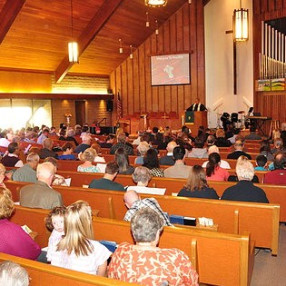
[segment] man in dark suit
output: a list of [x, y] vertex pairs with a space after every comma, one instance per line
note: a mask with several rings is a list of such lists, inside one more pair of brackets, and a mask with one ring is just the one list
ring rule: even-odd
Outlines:
[[204, 111], [208, 109], [201, 103], [199, 98], [196, 98], [195, 103], [190, 106], [187, 110], [188, 111]]

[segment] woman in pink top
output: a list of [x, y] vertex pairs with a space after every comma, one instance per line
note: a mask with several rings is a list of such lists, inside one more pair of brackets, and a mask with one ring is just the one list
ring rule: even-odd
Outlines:
[[218, 181], [227, 181], [229, 176], [229, 175], [228, 171], [220, 167], [220, 163], [221, 159], [220, 155], [217, 153], [211, 153], [208, 158], [208, 162], [206, 168], [206, 170], [207, 180]]
[[0, 187], [0, 231], [1, 235], [0, 244], [0, 252], [12, 255], [34, 260], [40, 255], [41, 249], [39, 245], [18, 225], [9, 221], [8, 219], [14, 211], [14, 204], [11, 198], [11, 193], [7, 188]]

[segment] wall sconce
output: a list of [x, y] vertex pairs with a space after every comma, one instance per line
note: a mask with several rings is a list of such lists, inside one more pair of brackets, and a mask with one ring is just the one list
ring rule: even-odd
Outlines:
[[146, 27], [149, 27], [150, 25], [149, 17], [149, 13], [147, 11], [146, 14]]
[[145, 5], [151, 7], [157, 7], [166, 6], [167, 2], [167, 0], [145, 0]]
[[[78, 51], [78, 43], [75, 41], [73, 40], [68, 43], [68, 48], [69, 62], [73, 63], [77, 63], [79, 62]], [[71, 1], [71, 29], [72, 39], [74, 38], [73, 33], [74, 26], [73, 23], [73, 4], [72, 0]]]
[[130, 57], [129, 55], [130, 59], [133, 59], [133, 47], [134, 46], [130, 45]]
[[191, 4], [192, 2], [192, 0], [188, 0], [188, 3]]
[[241, 8], [241, 0], [240, 1], [240, 9], [235, 9], [234, 12], [233, 18], [234, 22], [233, 27], [234, 25], [234, 40], [237, 41], [247, 41], [249, 32], [248, 33], [249, 28], [248, 13], [248, 9]]
[[158, 35], [159, 35], [159, 29], [158, 24], [158, 20], [155, 20], [156, 27], [155, 34]]
[[120, 38], [119, 40], [119, 53], [122, 54], [123, 54], [122, 40]]

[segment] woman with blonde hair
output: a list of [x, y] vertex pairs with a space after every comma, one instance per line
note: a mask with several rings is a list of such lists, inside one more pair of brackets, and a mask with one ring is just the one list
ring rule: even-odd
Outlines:
[[93, 165], [93, 163], [97, 154], [95, 150], [92, 148], [87, 148], [80, 156], [80, 160], [85, 162], [78, 166], [77, 171], [80, 172], [100, 172], [99, 168], [97, 166]]
[[0, 247], [0, 252], [17, 256], [24, 258], [31, 259], [35, 260], [39, 255], [41, 251], [40, 247], [21, 227], [21, 226], [11, 222], [9, 220], [14, 210], [14, 202], [13, 202], [10, 190], [0, 187], [0, 230], [1, 234]]
[[105, 247], [94, 239], [92, 223], [92, 214], [91, 209], [88, 203], [84, 201], [78, 201], [67, 207], [64, 222], [64, 232], [65, 234], [58, 245], [57, 250], [51, 258], [51, 264], [56, 266], [101, 276], [106, 276], [107, 260], [112, 253]]

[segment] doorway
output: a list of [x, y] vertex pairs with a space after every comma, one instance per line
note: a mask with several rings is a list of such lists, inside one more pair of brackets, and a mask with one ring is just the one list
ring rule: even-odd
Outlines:
[[86, 114], [85, 101], [83, 100], [77, 100], [79, 101], [75, 101], [75, 106], [76, 120], [76, 124], [83, 126], [84, 123], [86, 123]]

